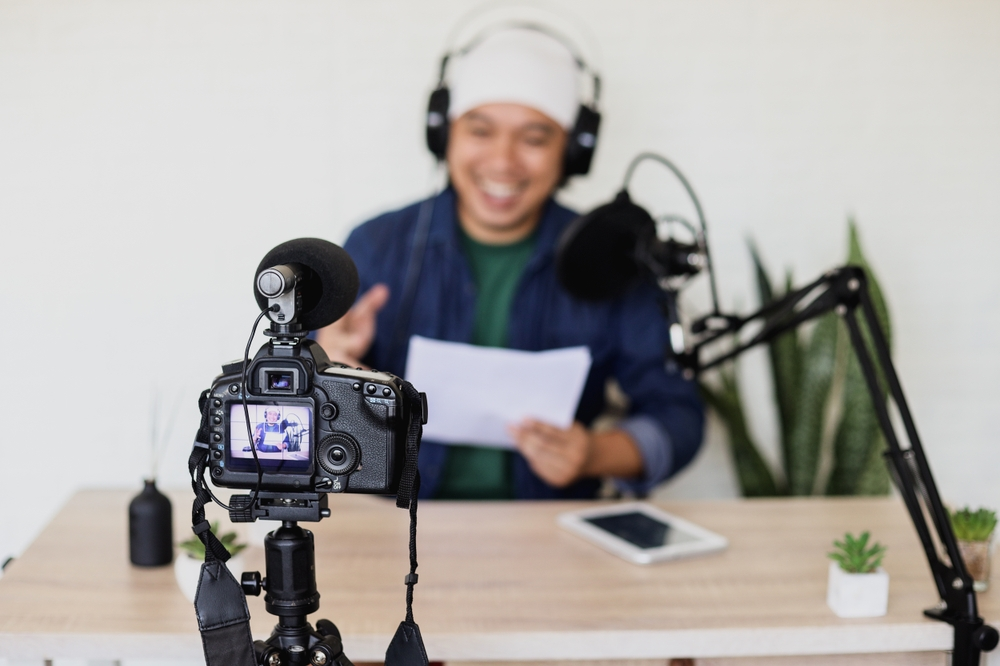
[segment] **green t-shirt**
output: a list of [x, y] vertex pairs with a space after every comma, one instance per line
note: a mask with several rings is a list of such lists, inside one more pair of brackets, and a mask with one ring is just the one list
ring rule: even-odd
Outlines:
[[[476, 308], [472, 343], [480, 346], [506, 347], [509, 315], [513, 298], [524, 269], [533, 251], [535, 243], [534, 235], [510, 245], [492, 245], [480, 243], [467, 236], [461, 231], [463, 249], [470, 266], [477, 289]], [[436, 497], [442, 499], [512, 499], [511, 452], [502, 449], [473, 446], [450, 446]]]

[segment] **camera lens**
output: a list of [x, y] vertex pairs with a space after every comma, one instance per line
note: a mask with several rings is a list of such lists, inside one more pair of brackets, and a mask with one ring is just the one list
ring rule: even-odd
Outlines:
[[355, 441], [351, 436], [344, 433], [334, 433], [321, 442], [318, 449], [318, 459], [321, 467], [332, 475], [345, 475], [351, 473], [358, 465], [360, 454], [360, 449]]

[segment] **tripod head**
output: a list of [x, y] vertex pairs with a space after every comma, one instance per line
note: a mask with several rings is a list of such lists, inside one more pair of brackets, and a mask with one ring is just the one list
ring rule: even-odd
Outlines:
[[263, 520], [316, 522], [330, 516], [327, 493], [302, 493], [259, 491], [255, 500], [253, 495], [232, 495], [229, 502], [231, 522], [253, 522], [259, 519]]

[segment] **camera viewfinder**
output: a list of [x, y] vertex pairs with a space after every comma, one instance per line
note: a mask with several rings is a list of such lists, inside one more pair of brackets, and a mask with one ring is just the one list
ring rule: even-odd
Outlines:
[[295, 386], [293, 370], [283, 370], [279, 371], [266, 371], [266, 385], [268, 392], [294, 392]]

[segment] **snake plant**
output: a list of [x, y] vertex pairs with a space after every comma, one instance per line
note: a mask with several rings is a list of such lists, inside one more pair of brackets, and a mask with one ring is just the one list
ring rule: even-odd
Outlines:
[[[813, 326], [794, 329], [769, 342], [768, 349], [780, 435], [781, 470], [773, 470], [766, 462], [747, 425], [734, 364], [724, 367], [700, 385], [703, 397], [725, 425], [740, 487], [745, 496], [805, 495], [880, 495], [889, 492], [889, 478], [881, 454], [885, 447], [865, 381], [851, 345], [846, 326], [834, 312], [821, 316]], [[867, 272], [873, 305], [887, 338], [890, 334], [889, 319], [882, 292], [862, 252], [855, 223], [848, 220], [848, 264], [860, 266]], [[791, 272], [786, 273], [783, 289], [777, 289], [753, 243], [749, 248], [755, 267], [757, 291], [762, 305], [774, 301], [792, 288]], [[833, 459], [831, 466], [820, 466], [820, 461], [828, 456]], [[868, 337], [867, 329], [859, 317], [864, 337]]]

